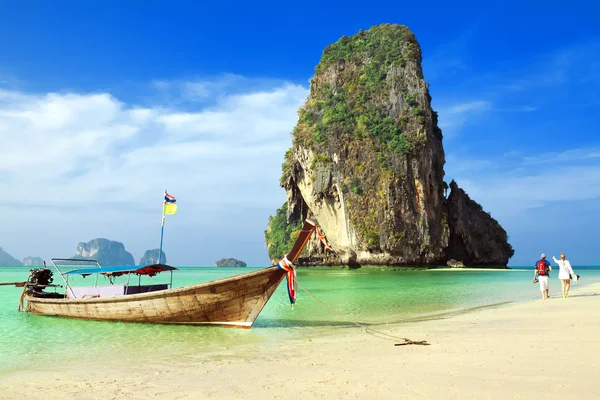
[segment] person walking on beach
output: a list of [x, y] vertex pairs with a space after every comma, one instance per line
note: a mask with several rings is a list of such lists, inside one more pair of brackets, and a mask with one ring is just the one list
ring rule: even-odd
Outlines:
[[549, 298], [549, 273], [552, 269], [550, 263], [546, 259], [546, 255], [541, 253], [540, 259], [536, 262], [535, 266], [534, 275], [534, 282], [537, 282], [539, 279], [540, 289], [541, 293], [544, 300]]
[[560, 256], [560, 260], [558, 260], [553, 256], [554, 261], [559, 267], [559, 273], [558, 278], [560, 279], [561, 283], [563, 298], [568, 297], [568, 293], [570, 288], [570, 280], [572, 276], [575, 276], [575, 274], [570, 263], [566, 258], [565, 254], [561, 252]]

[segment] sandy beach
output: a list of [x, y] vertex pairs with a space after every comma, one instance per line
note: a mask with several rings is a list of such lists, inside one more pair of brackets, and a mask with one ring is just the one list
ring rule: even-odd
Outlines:
[[580, 289], [575, 288], [568, 300], [559, 297], [483, 309], [440, 319], [374, 327], [379, 331], [395, 336], [428, 341], [430, 346], [393, 346], [401, 340], [382, 339], [359, 328], [339, 328], [334, 336], [312, 337], [275, 345], [240, 346], [208, 354], [191, 354], [181, 359], [154, 358], [142, 363], [120, 360], [100, 365], [88, 362], [70, 364], [60, 368], [37, 366], [31, 371], [16, 372], [0, 378], [0, 399], [21, 399], [27, 397], [54, 399], [190, 399], [289, 398], [295, 395], [299, 398], [448, 399], [600, 399], [600, 387], [595, 380], [600, 374], [600, 284]]

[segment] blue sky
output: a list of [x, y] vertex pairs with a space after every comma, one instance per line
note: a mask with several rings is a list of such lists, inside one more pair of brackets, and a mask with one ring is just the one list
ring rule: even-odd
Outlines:
[[595, 239], [600, 221], [600, 141], [597, 136], [600, 116], [600, 7], [590, 2], [437, 2], [259, 2], [103, 1], [0, 1], [0, 183], [4, 191], [0, 246], [13, 256], [61, 257], [74, 254], [77, 243], [99, 237], [122, 241], [138, 261], [146, 249], [158, 247], [163, 189], [178, 197], [179, 214], [167, 218], [164, 249], [172, 265], [211, 264], [223, 257], [237, 257], [253, 265], [269, 264], [263, 233], [269, 216], [285, 201], [285, 193], [278, 185], [283, 154], [290, 145], [297, 110], [308, 94], [308, 83], [325, 45], [379, 23], [405, 23], [417, 36], [423, 51], [423, 68], [444, 135], [446, 181], [455, 180], [505, 227], [516, 252], [509, 265], [532, 264], [541, 252], [557, 255], [564, 251], [575, 265], [599, 265]]

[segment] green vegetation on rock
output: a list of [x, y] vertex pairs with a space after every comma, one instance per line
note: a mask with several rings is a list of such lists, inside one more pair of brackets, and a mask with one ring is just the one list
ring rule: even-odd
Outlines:
[[[414, 35], [406, 26], [393, 24], [381, 24], [383, 25], [373, 26], [368, 31], [360, 30], [357, 34], [350, 37], [343, 36], [340, 40], [326, 47], [323, 53], [320, 63], [315, 70], [319, 72], [333, 64], [341, 61], [351, 63], [361, 56], [367, 55], [373, 58], [377, 64], [394, 65], [404, 66], [407, 60], [413, 60], [420, 56], [420, 51]], [[402, 51], [392, 51], [389, 49], [402, 49]]]
[[276, 212], [274, 216], [269, 216], [268, 228], [265, 232], [265, 241], [268, 249], [268, 253], [271, 260], [280, 260], [288, 252], [289, 252], [298, 236], [302, 227], [302, 223], [301, 219], [288, 221], [287, 219], [288, 205], [286, 201]]
[[[405, 26], [383, 24], [349, 37], [345, 36], [325, 49], [313, 80], [313, 93], [299, 113], [299, 123], [296, 128], [294, 138], [315, 150], [331, 141], [346, 137], [358, 140], [373, 138], [380, 142], [389, 150], [399, 153], [407, 153], [414, 149], [404, 129], [411, 129], [410, 122], [423, 124], [424, 120], [421, 107], [402, 80], [398, 78], [398, 72], [408, 64], [420, 63], [420, 48], [413, 33]], [[392, 113], [388, 103], [388, 97], [392, 88], [394, 92], [400, 90], [406, 100], [401, 115]], [[332, 74], [337, 78], [334, 83], [329, 79]]]
[[280, 179], [280, 184], [284, 186], [286, 179], [287, 179], [291, 176], [293, 164], [293, 153], [291, 148], [286, 151], [284, 158], [284, 161], [282, 165], [282, 175]]

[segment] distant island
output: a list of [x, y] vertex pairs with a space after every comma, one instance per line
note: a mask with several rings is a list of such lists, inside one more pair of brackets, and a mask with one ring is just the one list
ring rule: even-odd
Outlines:
[[[98, 238], [85, 242], [80, 242], [77, 246], [77, 252], [70, 258], [85, 260], [96, 260], [103, 266], [132, 266], [136, 265], [133, 255], [126, 250], [123, 243], [103, 238]], [[44, 261], [41, 257], [29, 256], [24, 258], [22, 262], [12, 256], [6, 252], [0, 247], [0, 266], [15, 266], [38, 267], [44, 265]], [[150, 249], [145, 252], [138, 265], [142, 266], [155, 264], [159, 262], [159, 249]], [[227, 263], [231, 260], [241, 264], [232, 264], [232, 266], [247, 266], [242, 262], [234, 259], [224, 259], [220, 260]], [[166, 253], [162, 251], [161, 263], [166, 264], [167, 260]]]
[[0, 266], [24, 266], [28, 267], [30, 266], [34, 267], [43, 266], [44, 261], [42, 258], [29, 256], [24, 258], [22, 262], [12, 256], [4, 251], [0, 247]]
[[246, 267], [247, 265], [246, 263], [240, 260], [238, 260], [234, 258], [223, 258], [214, 264], [218, 267]]
[[24, 264], [10, 255], [7, 253], [0, 247], [0, 266], [21, 266]]
[[81, 241], [77, 246], [77, 253], [71, 258], [84, 259], [92, 259], [97, 260], [102, 266], [134, 266], [135, 262], [132, 254], [126, 251], [123, 243], [102, 238], [97, 238], [86, 243]]
[[26, 266], [42, 266], [44, 265], [44, 261], [42, 258], [38, 257], [36, 257], [28, 256], [23, 259], [23, 265]]
[[[151, 265], [160, 263], [159, 262], [159, 253], [160, 249], [154, 249], [150, 250], [147, 250], [144, 254], [139, 263], [140, 266]], [[167, 262], [166, 253], [165, 255], [164, 251], [160, 254], [162, 254], [160, 261], [161, 264], [166, 264]]]

